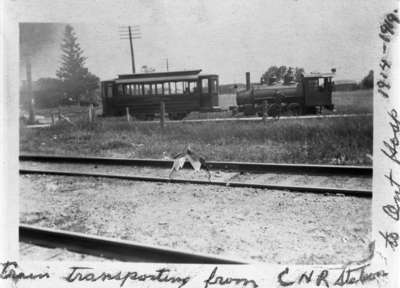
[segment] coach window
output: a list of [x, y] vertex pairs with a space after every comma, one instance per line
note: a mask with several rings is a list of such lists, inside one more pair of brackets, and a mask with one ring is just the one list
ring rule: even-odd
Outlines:
[[111, 84], [110, 83], [107, 87], [107, 96], [108, 98], [112, 98], [113, 94], [113, 85]]
[[162, 91], [162, 84], [158, 83], [156, 85], [157, 95], [162, 95], [163, 94]]
[[170, 94], [176, 94], [176, 82], [171, 82], [170, 85]]
[[133, 85], [131, 84], [128, 85], [129, 89], [129, 96], [133, 96]]
[[127, 85], [125, 84], [121, 86], [123, 86], [123, 92], [122, 96], [126, 96], [127, 94]]
[[318, 80], [318, 84], [319, 90], [323, 90], [324, 88], [324, 78], [319, 78]]
[[217, 93], [217, 81], [218, 80], [215, 79], [211, 80], [211, 93]]
[[143, 85], [139, 84], [134, 85], [136, 86], [136, 95], [138, 96], [142, 95], [142, 86]]
[[118, 96], [121, 97], [124, 95], [123, 86], [124, 85], [120, 84], [118, 86]]
[[129, 84], [125, 84], [124, 95], [125, 96], [129, 96], [130, 94], [130, 89]]
[[191, 93], [195, 92], [195, 91], [197, 87], [197, 83], [195, 82], [189, 82], [189, 86], [190, 90]]
[[137, 95], [141, 96], [142, 94], [143, 96], [143, 85], [141, 84], [137, 84]]
[[155, 87], [155, 92], [157, 95], [161, 95], [162, 94], [162, 90], [158, 82], [157, 84], [156, 82]]
[[129, 86], [130, 85], [126, 84], [124, 86], [124, 92], [123, 96], [128, 96], [129, 94]]
[[143, 88], [144, 95], [148, 95], [150, 92], [150, 88], [149, 84], [145, 84], [144, 83]]
[[189, 82], [185, 81], [183, 83], [183, 93], [187, 93], [185, 94], [189, 93]]
[[209, 93], [208, 84], [208, 79], [203, 79], [202, 82], [202, 92], [205, 93]]
[[169, 95], [170, 93], [170, 86], [171, 86], [169, 82], [167, 83], [163, 83], [164, 93], [164, 95]]
[[176, 94], [182, 94], [183, 92], [183, 82], [176, 82]]

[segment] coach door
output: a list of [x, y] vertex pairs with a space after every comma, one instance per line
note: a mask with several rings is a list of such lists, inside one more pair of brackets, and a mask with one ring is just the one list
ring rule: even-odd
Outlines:
[[209, 84], [210, 90], [209, 88], [210, 93], [210, 97], [211, 103], [210, 108], [215, 107], [219, 105], [218, 90], [219, 85], [217, 76], [214, 76], [209, 79]]
[[109, 115], [113, 114], [113, 104], [114, 86], [114, 82], [112, 81], [105, 81], [103, 82], [102, 83], [102, 98], [103, 114], [105, 115]]
[[209, 83], [209, 79], [207, 78], [202, 78], [204, 77], [200, 78], [199, 77], [199, 81], [198, 85], [200, 93], [200, 108], [205, 108], [209, 107], [210, 103]]
[[199, 83], [198, 83], [201, 95], [200, 100], [200, 107], [203, 109], [210, 109], [215, 106], [218, 106], [218, 77], [214, 75], [206, 77], [200, 77], [199, 79]]

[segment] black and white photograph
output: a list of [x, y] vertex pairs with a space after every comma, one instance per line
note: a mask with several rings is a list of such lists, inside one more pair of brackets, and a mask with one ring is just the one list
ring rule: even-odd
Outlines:
[[[26, 21], [18, 23], [19, 73], [18, 90], [19, 180], [19, 258], [25, 261], [94, 261], [211, 264], [240, 264], [331, 265], [369, 258], [374, 245], [372, 233], [374, 98], [374, 86], [380, 71], [376, 71], [381, 43], [378, 29], [383, 16], [394, 5], [389, 1], [260, 1], [194, 1], [133, 1], [120, 6], [133, 17], [119, 18], [117, 13], [113, 21], [78, 21]], [[112, 2], [96, 1], [106, 10]], [[84, 10], [78, 13], [90, 15], [92, 11]]]

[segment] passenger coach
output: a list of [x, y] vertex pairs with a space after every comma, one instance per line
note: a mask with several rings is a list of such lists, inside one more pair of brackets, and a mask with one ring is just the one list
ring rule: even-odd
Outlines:
[[124, 115], [127, 106], [131, 114], [139, 119], [146, 120], [154, 119], [155, 115], [160, 112], [160, 102], [164, 100], [165, 106], [165, 111], [170, 119], [174, 120], [178, 120], [182, 119], [192, 111], [218, 111], [218, 75], [200, 75], [201, 70], [193, 70], [189, 71], [183, 71], [150, 73], [119, 75], [117, 79], [107, 81], [103, 81], [101, 86], [102, 90], [103, 116], [117, 116]]

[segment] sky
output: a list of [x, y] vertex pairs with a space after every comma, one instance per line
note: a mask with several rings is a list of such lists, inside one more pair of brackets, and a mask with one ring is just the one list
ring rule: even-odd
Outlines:
[[379, 40], [378, 29], [383, 14], [389, 10], [384, 1], [349, 1], [293, 0], [273, 1], [266, 0], [236, 1], [232, 0], [220, 1], [197, 0], [187, 1], [149, 0], [145, 1], [135, 1], [123, 8], [132, 11], [132, 21], [124, 17], [124, 21], [110, 20], [86, 23], [26, 23], [20, 25], [20, 70], [21, 80], [25, 79], [25, 64], [26, 54], [31, 56], [33, 80], [43, 77], [56, 77], [55, 73], [60, 64], [61, 51], [60, 46], [66, 24], [72, 25], [85, 56], [88, 69], [103, 80], [116, 78], [118, 74], [131, 73], [131, 66], [129, 41], [120, 39], [119, 30], [121, 25], [140, 25], [141, 39], [133, 40], [137, 73], [143, 65], [151, 66], [157, 71], [166, 71], [166, 59], [168, 58], [170, 71], [180, 70], [201, 69], [203, 73], [218, 74], [221, 84], [245, 82], [245, 72], [250, 71], [252, 81], [257, 82], [270, 65], [281, 65], [303, 67], [306, 72], [330, 72], [331, 68], [336, 68], [337, 74], [336, 79], [349, 79], [360, 81], [376, 65]]

